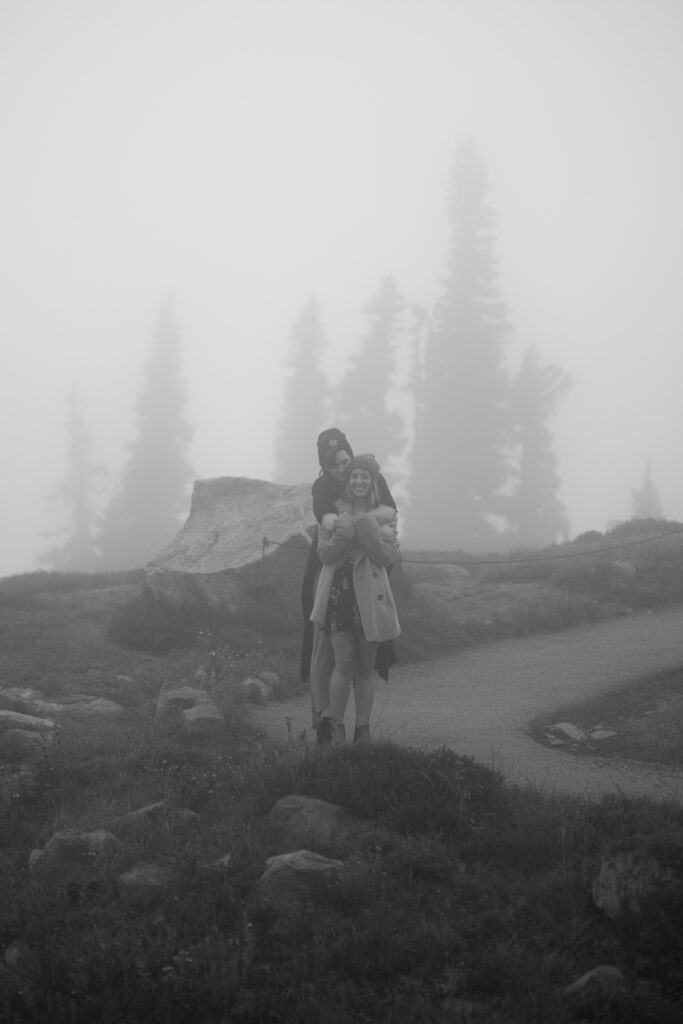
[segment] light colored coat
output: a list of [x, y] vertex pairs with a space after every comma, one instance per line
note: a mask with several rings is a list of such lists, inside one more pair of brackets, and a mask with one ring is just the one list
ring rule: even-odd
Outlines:
[[330, 591], [336, 569], [347, 558], [353, 560], [353, 584], [364, 633], [368, 642], [384, 641], [396, 638], [401, 633], [395, 602], [386, 568], [398, 558], [399, 549], [395, 534], [389, 531], [390, 541], [373, 515], [367, 513], [355, 518], [355, 534], [350, 540], [336, 535], [320, 526], [319, 530], [318, 553], [323, 565], [318, 582], [313, 610], [309, 619], [322, 626], [325, 622]]

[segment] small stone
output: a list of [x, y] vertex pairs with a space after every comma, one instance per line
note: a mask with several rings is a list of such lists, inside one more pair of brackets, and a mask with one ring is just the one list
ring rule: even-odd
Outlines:
[[574, 982], [569, 985], [561, 992], [564, 997], [571, 997], [589, 995], [612, 995], [625, 987], [626, 980], [622, 972], [616, 967], [609, 965], [601, 965], [587, 972]]
[[182, 712], [183, 729], [191, 736], [207, 736], [222, 735], [225, 731], [225, 720], [214, 704], [210, 703], [189, 708]]
[[140, 904], [149, 904], [158, 898], [165, 895], [172, 886], [175, 880], [175, 875], [171, 868], [165, 865], [153, 863], [137, 865], [129, 871], [119, 877], [119, 893], [122, 899], [129, 903]]
[[587, 737], [585, 732], [571, 723], [565, 722], [558, 722], [553, 725], [554, 730], [561, 733], [574, 741], [581, 741], [586, 740]]
[[595, 729], [590, 732], [589, 737], [593, 740], [601, 740], [608, 739], [617, 735], [618, 734], [614, 731], [603, 729]]

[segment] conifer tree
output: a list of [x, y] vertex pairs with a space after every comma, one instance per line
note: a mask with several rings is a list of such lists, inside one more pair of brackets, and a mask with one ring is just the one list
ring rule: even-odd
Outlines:
[[103, 562], [108, 569], [122, 569], [142, 566], [172, 540], [180, 525], [180, 516], [187, 511], [189, 486], [192, 479], [192, 472], [186, 456], [191, 430], [184, 417], [185, 389], [180, 366], [180, 333], [170, 300], [162, 301], [154, 336], [151, 358], [146, 368], [143, 388], [137, 403], [138, 434], [130, 447], [119, 490], [113, 497], [104, 519], [100, 540]]
[[508, 477], [507, 461], [509, 381], [503, 362], [509, 327], [506, 309], [498, 293], [497, 266], [492, 250], [494, 217], [485, 200], [488, 189], [485, 168], [473, 139], [466, 139], [458, 145], [450, 209], [451, 240], [442, 297], [436, 306], [424, 352], [415, 420], [407, 531], [411, 545], [419, 547], [485, 550], [496, 540], [495, 516], [501, 516], [503, 505], [501, 494]]
[[363, 308], [369, 325], [358, 352], [349, 359], [347, 370], [335, 394], [335, 423], [346, 430], [358, 451], [371, 451], [384, 468], [391, 457], [399, 454], [403, 443], [401, 416], [388, 406], [388, 398], [393, 385], [396, 361], [396, 346], [402, 330], [403, 304], [396, 283], [391, 276], [383, 280], [376, 296]]
[[660, 498], [652, 477], [650, 464], [648, 459], [645, 469], [642, 482], [640, 487], [632, 491], [632, 519], [664, 519]]
[[513, 489], [506, 506], [506, 513], [510, 526], [511, 541], [526, 546], [541, 546], [553, 543], [560, 537], [568, 534], [568, 525], [564, 510], [557, 494], [560, 482], [557, 470], [557, 461], [553, 446], [553, 436], [548, 422], [559, 400], [573, 386], [570, 377], [556, 365], [542, 363], [536, 350], [532, 348], [525, 353], [519, 370], [512, 383], [511, 411], [517, 458]]
[[275, 443], [275, 467], [273, 477], [275, 481], [287, 484], [297, 484], [310, 481], [316, 470], [315, 447], [318, 433], [327, 426], [325, 413], [327, 396], [327, 385], [321, 366], [321, 357], [325, 343], [317, 300], [310, 298], [295, 323], [290, 337], [289, 374], [285, 384], [282, 414]]
[[53, 501], [66, 514], [66, 526], [60, 530], [50, 531], [52, 535], [63, 536], [61, 542], [44, 553], [40, 558], [47, 566], [55, 570], [89, 572], [98, 568], [98, 555], [95, 542], [96, 516], [94, 501], [98, 491], [98, 479], [102, 474], [102, 468], [91, 460], [91, 437], [82, 412], [76, 390], [70, 394], [67, 422], [67, 472], [52, 497]]

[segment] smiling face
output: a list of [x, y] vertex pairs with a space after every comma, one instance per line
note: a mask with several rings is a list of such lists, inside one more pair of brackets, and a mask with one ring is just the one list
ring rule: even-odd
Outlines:
[[370, 493], [372, 487], [373, 479], [369, 471], [359, 468], [354, 468], [349, 476], [348, 485], [348, 493], [355, 499], [367, 497]]
[[335, 453], [334, 459], [328, 467], [328, 473], [336, 482], [343, 482], [346, 478], [346, 468], [352, 459], [350, 455], [346, 450], [342, 449]]

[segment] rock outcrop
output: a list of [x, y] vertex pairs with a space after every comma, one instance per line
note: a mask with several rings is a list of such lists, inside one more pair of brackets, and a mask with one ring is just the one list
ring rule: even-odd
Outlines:
[[223, 477], [195, 482], [188, 519], [172, 542], [146, 566], [146, 581], [155, 593], [180, 604], [198, 601], [217, 609], [238, 610], [243, 601], [244, 591], [240, 570], [255, 563], [266, 561], [285, 543], [294, 537], [309, 538], [315, 524], [311, 503], [310, 484], [287, 486], [256, 479], [237, 477]]

